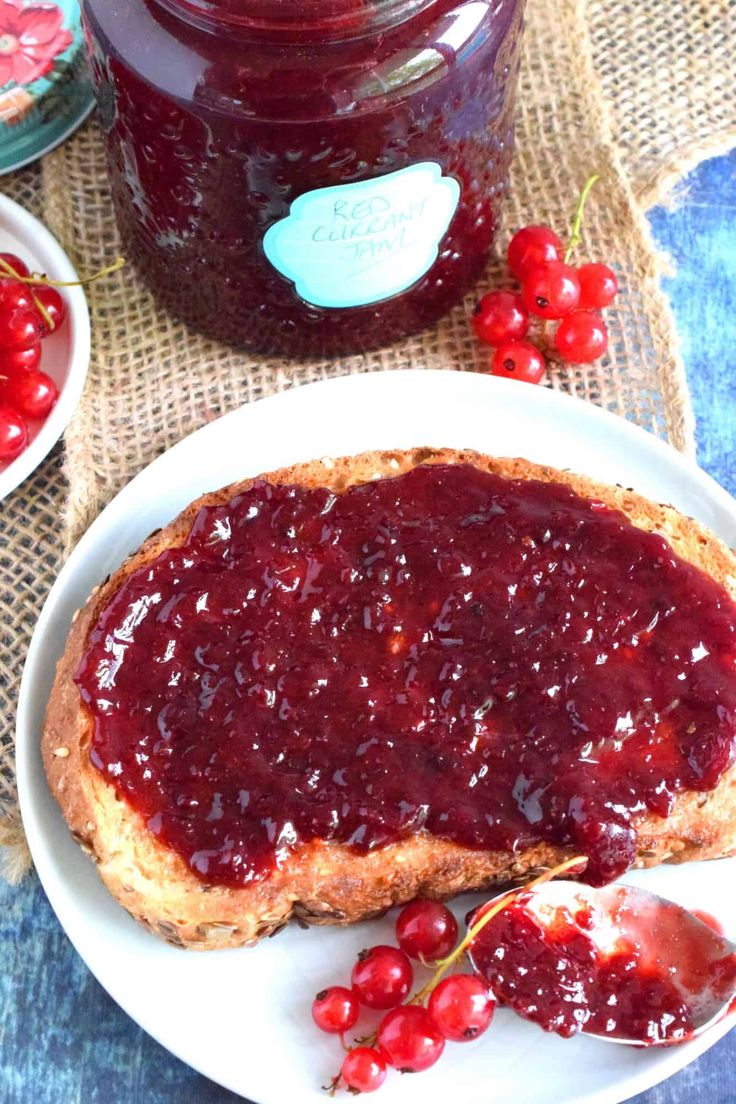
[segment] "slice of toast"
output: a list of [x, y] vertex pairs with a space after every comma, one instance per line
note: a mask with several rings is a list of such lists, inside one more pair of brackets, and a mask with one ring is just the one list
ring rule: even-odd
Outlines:
[[[252, 479], [203, 496], [153, 536], [92, 594], [85, 607], [76, 615], [57, 672], [48, 708], [42, 746], [48, 781], [78, 844], [93, 858], [107, 887], [132, 916], [174, 945], [202, 949], [248, 945], [279, 930], [292, 917], [307, 923], [351, 923], [418, 896], [444, 898], [513, 879], [570, 857], [570, 849], [542, 842], [518, 852], [473, 850], [422, 831], [364, 854], [333, 840], [299, 841], [286, 861], [265, 878], [240, 887], [204, 883], [181, 858], [146, 829], [143, 819], [89, 761], [93, 721], [73, 681], [100, 613], [130, 575], [168, 549], [184, 544], [200, 507], [222, 504], [253, 485]], [[563, 483], [585, 499], [594, 499], [622, 512], [638, 529], [660, 533], [682, 559], [696, 566], [736, 597], [736, 556], [708, 530], [670, 507], [655, 505], [630, 490], [602, 485], [589, 479], [517, 459], [495, 459], [468, 451], [422, 448], [407, 451], [373, 452], [336, 460], [326, 459], [288, 467], [261, 477], [272, 483], [327, 488], [338, 494], [357, 484], [406, 473], [418, 465], [463, 463], [508, 478]], [[647, 812], [636, 819], [638, 837], [637, 866], [720, 857], [736, 851], [736, 769], [730, 766], [712, 792], [679, 792], [667, 818]]]

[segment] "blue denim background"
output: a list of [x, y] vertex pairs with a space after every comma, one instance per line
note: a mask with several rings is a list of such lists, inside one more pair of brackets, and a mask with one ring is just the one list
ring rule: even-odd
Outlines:
[[[0, 1104], [235, 1104], [240, 1098], [204, 1079], [177, 1060], [139, 1029], [111, 1000], [81, 962], [59, 926], [35, 877], [30, 877], [16, 890], [0, 883]], [[656, 237], [677, 262], [677, 276], [667, 282], [682, 341], [698, 423], [699, 463], [732, 493], [736, 494], [736, 324], [736, 154], [706, 163], [689, 180], [684, 200], [674, 212], [655, 210], [651, 219]], [[635, 1099], [637, 1104], [733, 1104], [736, 1099], [736, 1032], [732, 1032], [704, 1057], [664, 1084]]]

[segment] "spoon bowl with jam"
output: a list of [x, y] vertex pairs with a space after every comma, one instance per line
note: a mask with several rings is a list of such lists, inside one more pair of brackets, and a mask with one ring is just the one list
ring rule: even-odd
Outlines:
[[736, 1007], [736, 946], [701, 918], [671, 901], [635, 887], [616, 884], [597, 889], [562, 879], [514, 894], [514, 899], [479, 931], [467, 950], [473, 968], [487, 979], [498, 999], [523, 1017], [566, 1038], [580, 1032], [610, 1042], [636, 1046], [669, 1045], [685, 1042], [709, 1029]]

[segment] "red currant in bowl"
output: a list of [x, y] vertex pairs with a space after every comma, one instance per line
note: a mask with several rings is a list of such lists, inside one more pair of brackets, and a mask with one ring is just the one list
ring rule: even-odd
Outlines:
[[33, 369], [26, 371], [22, 370], [11, 376], [0, 388], [0, 394], [4, 400], [26, 418], [35, 419], [43, 419], [51, 412], [58, 398], [58, 391], [51, 377], [43, 371]]
[[15, 254], [6, 252], [0, 252], [0, 275], [4, 272], [11, 274], [7, 271], [12, 269], [12, 274], [23, 277], [28, 277], [30, 274], [30, 270], [25, 262]]
[[409, 957], [427, 962], [445, 958], [455, 946], [458, 936], [458, 924], [451, 911], [443, 903], [425, 899], [418, 899], [405, 906], [400, 912], [396, 922], [396, 933], [399, 946]]
[[50, 333], [60, 329], [66, 317], [66, 308], [64, 300], [57, 288], [49, 286], [33, 286], [34, 299], [42, 306], [45, 315], [40, 311], [42, 324], [45, 333]]
[[[31, 403], [33, 410], [26, 418], [14, 407], [15, 413], [26, 423], [27, 435], [23, 450], [12, 458], [6, 454], [0, 458], [0, 501], [36, 468], [59, 438], [76, 407], [86, 378], [90, 349], [89, 315], [84, 290], [78, 286], [65, 287], [57, 292], [63, 302], [66, 318], [53, 333], [47, 334], [32, 298], [38, 287], [24, 284], [0, 265], [0, 377], [1, 403], [12, 406], [7, 394], [11, 381], [14, 389], [24, 373], [44, 373], [24, 381], [23, 389], [27, 391], [23, 404]], [[0, 257], [19, 277], [26, 278], [29, 273], [47, 273], [50, 278], [66, 283], [77, 282], [77, 274], [60, 246], [40, 222], [8, 198], [0, 195]]]
[[30, 306], [12, 306], [8, 309], [0, 309], [0, 350], [7, 350], [12, 351], [25, 349], [37, 342], [42, 334], [42, 326], [37, 312]]
[[367, 1007], [380, 1010], [393, 1008], [400, 1004], [409, 993], [413, 982], [413, 970], [407, 955], [400, 949], [387, 945], [380, 945], [361, 952], [353, 969], [351, 980], [359, 1001]]
[[11, 461], [20, 455], [27, 445], [28, 437], [27, 427], [23, 418], [14, 408], [4, 403], [0, 403], [0, 463]]
[[28, 285], [9, 277], [5, 278], [0, 278], [0, 309], [4, 314], [9, 312], [14, 307], [20, 308], [35, 309], [33, 295]]
[[0, 376], [12, 375], [21, 370], [32, 370], [38, 368], [42, 354], [42, 343], [40, 339], [23, 349], [13, 350], [0, 350]]

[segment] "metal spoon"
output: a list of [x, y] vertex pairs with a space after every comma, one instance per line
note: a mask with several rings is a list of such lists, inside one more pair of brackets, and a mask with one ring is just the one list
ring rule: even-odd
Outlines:
[[[582, 916], [586, 919], [580, 928], [605, 958], [635, 945], [641, 966], [668, 977], [689, 1007], [693, 1026], [687, 1040], [702, 1034], [721, 1020], [733, 1009], [736, 995], [736, 946], [690, 912], [671, 901], [635, 887], [617, 884], [597, 889], [560, 879], [520, 892], [524, 907], [542, 927], [576, 924], [575, 917]], [[581, 1032], [605, 1041], [634, 1046], [652, 1046], [652, 1040], [589, 1032], [583, 1027]], [[478, 970], [471, 943], [468, 952], [471, 963]]]

